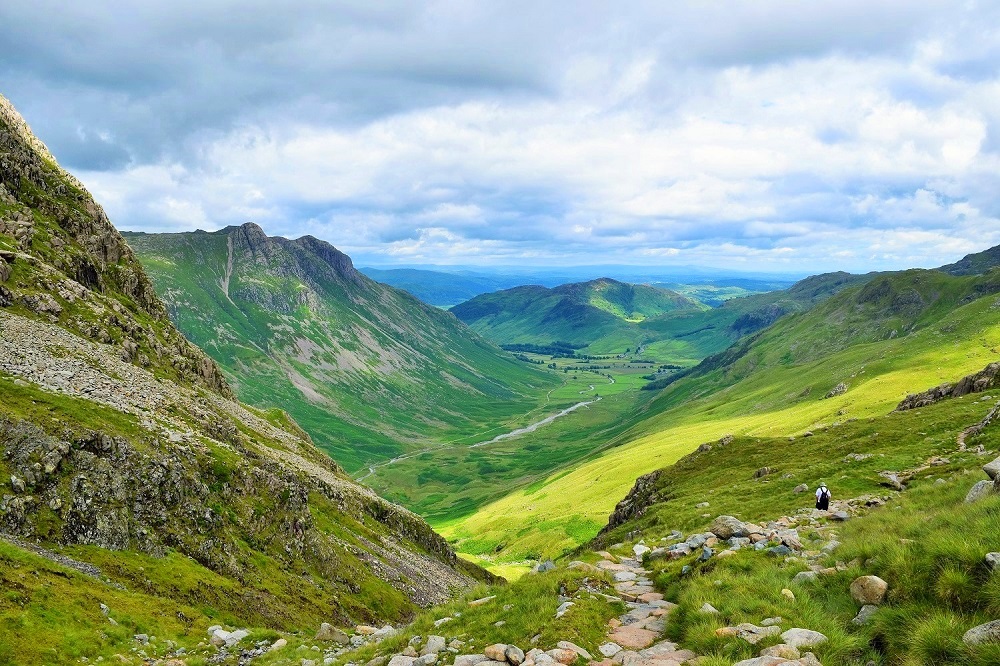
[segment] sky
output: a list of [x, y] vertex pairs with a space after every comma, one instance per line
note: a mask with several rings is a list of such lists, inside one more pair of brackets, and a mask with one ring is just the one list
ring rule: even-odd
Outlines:
[[1000, 2], [759, 0], [726, 2], [439, 2], [158, 0], [127, 4], [115, 1], [6, 0], [0, 4], [0, 87], [62, 164], [84, 182], [120, 229], [173, 233], [256, 221], [271, 235], [311, 235], [329, 241], [362, 265], [570, 266], [595, 264], [688, 265], [803, 274], [829, 270], [859, 271], [938, 266], [1000, 242]]

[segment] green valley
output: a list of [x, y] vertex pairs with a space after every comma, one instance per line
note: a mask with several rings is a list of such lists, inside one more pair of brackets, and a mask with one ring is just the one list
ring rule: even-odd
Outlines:
[[551, 374], [522, 363], [469, 332], [453, 317], [398, 290], [376, 283], [355, 270], [349, 258], [326, 243], [308, 236], [294, 241], [267, 237], [259, 227], [249, 224], [212, 233], [126, 234], [127, 241], [138, 253], [178, 327], [218, 362], [242, 399], [254, 405], [285, 408], [321, 447], [350, 472], [408, 453], [429, 443], [473, 442], [535, 408], [546, 391], [558, 384]]

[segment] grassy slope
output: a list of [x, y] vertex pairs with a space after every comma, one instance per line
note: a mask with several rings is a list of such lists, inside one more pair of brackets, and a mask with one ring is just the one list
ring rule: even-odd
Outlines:
[[[1000, 537], [993, 528], [1000, 497], [969, 506], [962, 501], [970, 486], [984, 476], [978, 468], [992, 458], [975, 454], [978, 444], [995, 451], [1000, 445], [1000, 432], [995, 427], [968, 441], [969, 451], [956, 452], [956, 435], [965, 427], [979, 421], [997, 402], [996, 391], [982, 395], [972, 394], [918, 410], [863, 419], [818, 431], [811, 438], [738, 438], [729, 445], [690, 455], [664, 472], [655, 484], [665, 500], [601, 538], [600, 544], [616, 542], [632, 532], [651, 544], [678, 528], [687, 533], [703, 531], [715, 515], [727, 514], [751, 521], [771, 520], [811, 506], [812, 493], [795, 494], [792, 487], [804, 481], [814, 488], [817, 479], [826, 479], [838, 498], [889, 493], [880, 483], [879, 471], [916, 468], [935, 455], [948, 461], [919, 473], [904, 492], [886, 506], [838, 527], [835, 537], [842, 543], [825, 565], [848, 562], [841, 572], [804, 584], [790, 584], [791, 578], [805, 566], [747, 551], [727, 560], [712, 560], [685, 577], [680, 569], [693, 561], [655, 562], [657, 586], [680, 606], [670, 627], [672, 637], [721, 665], [752, 656], [775, 638], [753, 649], [740, 641], [728, 641], [713, 634], [718, 627], [782, 616], [786, 626], [805, 627], [823, 632], [832, 640], [817, 652], [824, 664], [856, 664], [873, 658], [878, 664], [993, 664], [1000, 655], [996, 647], [969, 649], [961, 643], [962, 634], [971, 627], [993, 619], [1000, 608], [1000, 578], [984, 565], [984, 554], [1000, 549]], [[884, 578], [891, 587], [887, 603], [864, 629], [850, 624], [859, 606], [849, 598], [848, 588], [854, 577], [871, 574]], [[754, 471], [765, 465], [777, 465], [777, 472], [763, 480], [753, 478]], [[696, 610], [710, 602], [721, 614], [711, 617]], [[874, 454], [868, 460], [850, 461], [845, 457], [853, 452]], [[779, 592], [789, 586], [797, 598], [789, 602]], [[807, 530], [799, 530], [807, 540], [816, 535]], [[696, 505], [708, 500], [708, 509]]]
[[[784, 436], [851, 418], [869, 418], [890, 412], [904, 395], [975, 371], [997, 358], [1000, 341], [1000, 317], [991, 295], [970, 301], [983, 286], [992, 291], [993, 278], [957, 278], [925, 270], [887, 277], [891, 289], [855, 286], [807, 313], [786, 318], [760, 336], [745, 355], [729, 365], [678, 381], [649, 404], [646, 417], [617, 439], [618, 447], [484, 507], [469, 517], [439, 526], [440, 531], [458, 543], [458, 549], [484, 553], [501, 544], [512, 561], [531, 553], [557, 554], [580, 543], [556, 526], [603, 522], [637, 476], [673, 463], [700, 444], [731, 434], [743, 436]], [[841, 381], [851, 386], [846, 394], [824, 400], [823, 395]], [[921, 305], [910, 304], [912, 290], [922, 295]]]
[[472, 334], [453, 317], [421, 303], [409, 295], [359, 276], [353, 281], [331, 272], [314, 254], [300, 250], [293, 242], [282, 245], [265, 265], [236, 251], [228, 298], [220, 285], [227, 266], [227, 237], [239, 230], [212, 233], [128, 235], [183, 332], [217, 359], [245, 401], [262, 406], [279, 406], [287, 410], [317, 442], [350, 472], [413, 450], [416, 441], [443, 443], [479, 433], [531, 410], [556, 380], [549, 374], [523, 364]]

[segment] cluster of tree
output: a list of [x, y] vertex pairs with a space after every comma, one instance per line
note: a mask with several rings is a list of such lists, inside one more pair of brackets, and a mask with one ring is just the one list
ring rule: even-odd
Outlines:
[[502, 349], [513, 352], [530, 353], [548, 355], [554, 358], [576, 358], [575, 350], [583, 347], [587, 345], [575, 345], [571, 343], [557, 341], [546, 345], [542, 345], [529, 343], [505, 344], [501, 345]]

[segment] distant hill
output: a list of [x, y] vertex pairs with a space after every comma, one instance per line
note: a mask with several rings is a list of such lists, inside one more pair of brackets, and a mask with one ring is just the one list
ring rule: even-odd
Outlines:
[[374, 280], [406, 291], [424, 302], [437, 307], [450, 307], [473, 298], [479, 295], [524, 284], [524, 278], [506, 275], [489, 275], [471, 274], [467, 272], [454, 273], [417, 269], [380, 269], [363, 267], [358, 270]]
[[636, 325], [644, 320], [671, 312], [700, 312], [708, 307], [673, 291], [647, 285], [633, 285], [606, 278], [581, 283], [573, 283], [549, 289], [542, 286], [524, 286], [480, 296], [452, 308], [451, 312], [476, 331], [500, 343], [546, 345], [556, 343], [589, 350], [593, 353], [610, 353], [636, 347], [642, 343], [643, 335]]
[[125, 237], [141, 258], [178, 327], [219, 362], [240, 397], [251, 404], [286, 408], [325, 450], [352, 473], [373, 462], [399, 456], [420, 440], [458, 437], [533, 408], [539, 392], [556, 381], [552, 376], [521, 362], [470, 331], [451, 314], [425, 304], [407, 293], [373, 281], [355, 269], [349, 257], [325, 242], [309, 236], [294, 240], [268, 236], [254, 223], [217, 231], [168, 234], [125, 233]]

